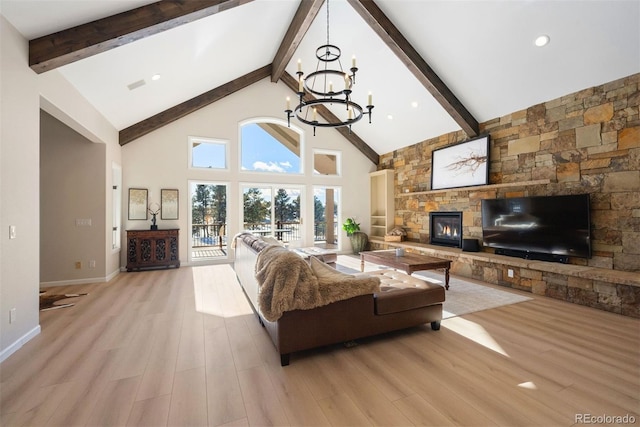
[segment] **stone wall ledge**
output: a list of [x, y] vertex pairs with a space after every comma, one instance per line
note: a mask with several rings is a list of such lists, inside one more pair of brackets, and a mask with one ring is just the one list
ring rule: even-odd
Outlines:
[[495, 254], [488, 252], [465, 252], [458, 248], [451, 248], [408, 241], [398, 242], [385, 242], [383, 238], [371, 236], [369, 241], [387, 248], [393, 248], [400, 247], [411, 250], [418, 251], [427, 255], [448, 259], [454, 261], [458, 258], [505, 265], [516, 268], [523, 268], [545, 272], [553, 273], [616, 284], [626, 285], [640, 288], [640, 273], [606, 269], [593, 267], [525, 259]]
[[406, 192], [396, 194], [396, 197], [423, 195], [427, 195], [441, 193], [473, 191], [482, 191], [501, 188], [518, 187], [532, 186], [545, 185], [551, 183], [551, 179], [540, 179], [542, 180], [521, 181], [496, 184], [491, 184], [475, 186], [461, 187], [433, 190]]

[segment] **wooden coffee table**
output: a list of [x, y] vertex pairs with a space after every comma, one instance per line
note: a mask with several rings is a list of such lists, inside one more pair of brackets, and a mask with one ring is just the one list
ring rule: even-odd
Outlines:
[[444, 269], [445, 279], [445, 289], [449, 290], [449, 270], [451, 265], [451, 261], [444, 259], [406, 252], [403, 256], [396, 256], [395, 250], [381, 250], [377, 251], [366, 251], [360, 252], [361, 258], [361, 271], [364, 271], [365, 260], [366, 261], [391, 267], [396, 269], [403, 270], [407, 275], [417, 271], [440, 269]]

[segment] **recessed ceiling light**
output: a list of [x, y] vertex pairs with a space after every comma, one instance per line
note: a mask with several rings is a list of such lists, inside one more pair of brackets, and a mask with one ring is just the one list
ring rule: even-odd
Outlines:
[[393, 120], [393, 116], [390, 114], [388, 115], [387, 116], [388, 120]]
[[413, 101], [411, 104], [411, 105], [413, 108], [417, 108], [418, 107], [418, 103], [417, 101]]
[[159, 74], [155, 74], [152, 76], [152, 80], [155, 81], [159, 80], [161, 77], [161, 75]]
[[534, 42], [537, 47], [542, 47], [547, 45], [550, 41], [550, 37], [547, 35], [539, 35], [535, 40], [535, 42]]

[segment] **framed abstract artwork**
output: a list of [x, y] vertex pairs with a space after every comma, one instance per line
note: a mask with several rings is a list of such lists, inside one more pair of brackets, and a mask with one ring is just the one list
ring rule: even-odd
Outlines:
[[161, 189], [161, 219], [166, 220], [177, 220], [179, 216], [178, 214], [179, 200], [179, 190], [175, 189]]
[[432, 156], [431, 190], [484, 185], [488, 184], [489, 176], [489, 135], [479, 138], [434, 150]]
[[148, 206], [147, 208], [148, 194], [148, 189], [133, 188], [129, 188], [128, 211], [128, 220], [147, 220]]

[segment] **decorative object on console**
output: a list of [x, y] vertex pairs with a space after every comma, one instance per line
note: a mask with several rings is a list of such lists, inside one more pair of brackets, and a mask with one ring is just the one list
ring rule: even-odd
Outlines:
[[347, 234], [350, 240], [352, 246], [353, 254], [359, 254], [360, 252], [365, 250], [368, 243], [368, 237], [366, 233], [360, 231], [360, 224], [356, 222], [354, 218], [347, 218], [343, 224], [342, 228]]
[[[290, 126], [290, 119], [294, 116], [302, 123], [313, 126], [313, 136], [317, 127], [327, 127], [334, 128], [348, 126], [350, 131], [352, 124], [357, 122], [365, 115], [369, 115], [369, 123], [371, 123], [372, 103], [372, 93], [368, 94], [368, 105], [364, 108], [352, 100], [351, 95], [357, 70], [355, 55], [352, 59], [351, 74], [344, 72], [340, 61], [341, 51], [338, 46], [329, 43], [329, 0], [326, 2], [327, 22], [327, 43], [317, 48], [316, 52], [317, 64], [316, 70], [303, 79], [302, 64], [298, 59], [298, 90], [297, 94], [299, 98], [298, 105], [292, 110], [290, 104], [290, 97], [286, 98], [286, 110], [288, 126]], [[328, 108], [335, 115], [331, 120], [327, 117], [323, 117], [325, 121], [319, 121], [316, 106]], [[329, 69], [329, 63], [338, 61], [339, 70]], [[321, 98], [304, 99], [305, 91]], [[334, 92], [334, 84], [331, 80], [332, 77], [336, 78], [336, 88]], [[331, 109], [332, 104], [338, 107]], [[340, 114], [341, 118], [336, 115]]]
[[151, 202], [149, 205], [149, 212], [150, 212], [152, 216], [152, 220], [151, 221], [152, 223], [150, 229], [153, 230], [157, 230], [158, 228], [156, 221], [157, 219], [157, 215], [160, 211], [160, 206], [155, 202]]
[[129, 191], [128, 214], [128, 220], [147, 220], [148, 190], [146, 189], [134, 188], [130, 188]]
[[434, 150], [432, 154], [432, 163], [431, 186], [432, 190], [480, 185], [484, 185], [488, 184], [489, 171], [489, 135], [483, 137]]
[[166, 220], [178, 220], [179, 218], [178, 211], [179, 213], [179, 190], [175, 189], [161, 189], [161, 219]]
[[429, 212], [429, 231], [429, 243], [435, 245], [455, 247], [459, 248], [462, 247], [462, 217], [463, 213], [458, 211], [452, 212]]

